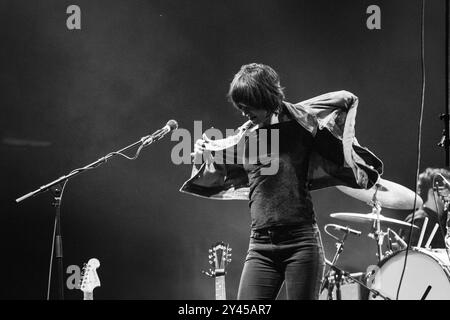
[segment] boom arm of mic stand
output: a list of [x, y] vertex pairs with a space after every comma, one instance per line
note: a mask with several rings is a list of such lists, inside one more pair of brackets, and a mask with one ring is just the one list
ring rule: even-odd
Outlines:
[[[66, 182], [71, 178], [89, 169], [93, 169], [106, 162], [110, 158], [117, 155], [120, 155], [128, 159], [133, 160], [137, 158], [141, 149], [146, 146], [143, 140], [148, 138], [144, 136], [144, 138], [116, 152], [112, 152], [101, 158], [81, 168], [73, 170], [68, 174], [61, 177], [43, 186], [16, 199], [17, 204], [18, 203], [36, 195], [47, 191], [58, 185], [62, 182]], [[52, 244], [52, 259], [53, 257], [53, 248], [55, 248], [56, 262], [57, 260], [59, 275], [59, 297], [62, 301], [64, 298], [63, 267], [62, 240], [61, 229], [60, 208], [62, 193], [57, 187], [54, 193], [55, 200], [54, 204], [56, 211], [54, 229], [54, 234]], [[140, 144], [140, 146], [134, 157], [130, 158], [122, 153], [126, 150], [135, 146]], [[50, 297], [50, 285], [52, 269], [52, 263], [50, 263], [47, 299]], [[149, 144], [153, 143], [153, 139], [148, 143]], [[157, 137], [158, 139], [162, 137]]]
[[81, 168], [73, 170], [68, 174], [61, 177], [47, 184], [42, 186], [37, 189], [22, 196], [16, 199], [16, 204], [28, 198], [47, 191], [52, 187], [81, 173], [89, 169], [92, 169], [108, 161], [108, 159], [118, 154], [139, 144], [143, 144], [141, 140], [140, 140], [118, 151], [110, 153], [103, 157]]

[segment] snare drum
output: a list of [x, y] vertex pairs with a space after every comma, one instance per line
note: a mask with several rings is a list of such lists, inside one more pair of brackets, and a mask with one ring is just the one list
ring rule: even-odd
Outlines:
[[[398, 298], [400, 300], [450, 300], [450, 262], [446, 250], [427, 250], [420, 248], [413, 248], [408, 251], [407, 262]], [[397, 292], [404, 264], [406, 250], [402, 250], [397, 252], [381, 261], [377, 267], [373, 270], [373, 274], [367, 278], [367, 285], [386, 297], [393, 300], [397, 298]], [[369, 300], [380, 300], [380, 297], [374, 297], [371, 292]]]

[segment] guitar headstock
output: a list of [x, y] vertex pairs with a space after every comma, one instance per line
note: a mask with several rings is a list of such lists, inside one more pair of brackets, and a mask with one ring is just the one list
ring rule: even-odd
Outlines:
[[100, 281], [96, 270], [100, 265], [100, 264], [99, 260], [95, 258], [91, 258], [88, 262], [83, 268], [81, 281], [80, 286], [80, 290], [84, 292], [85, 293], [92, 293], [95, 288], [100, 286]]
[[209, 262], [212, 266], [214, 270], [210, 270], [210, 275], [215, 277], [225, 275], [226, 271], [226, 267], [231, 261], [231, 252], [232, 250], [229, 244], [222, 242], [218, 242], [209, 249]]

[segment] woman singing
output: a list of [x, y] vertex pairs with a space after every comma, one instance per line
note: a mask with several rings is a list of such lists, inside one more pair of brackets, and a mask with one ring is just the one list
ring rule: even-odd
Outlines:
[[[346, 91], [333, 92], [296, 104], [286, 102], [278, 74], [267, 65], [253, 63], [242, 66], [231, 82], [228, 95], [231, 103], [249, 120], [237, 130], [236, 135], [219, 141], [205, 138], [197, 140], [194, 147], [194, 167], [192, 176], [181, 188], [182, 192], [215, 199], [248, 199], [251, 221], [250, 242], [239, 285], [238, 299], [255, 300], [275, 300], [284, 281], [287, 299], [317, 299], [324, 268], [323, 248], [310, 194], [312, 190], [338, 185], [343, 185], [355, 188], [370, 188], [382, 173], [382, 163], [375, 155], [358, 144], [353, 134], [358, 101], [357, 97]], [[234, 157], [227, 157], [221, 161], [203, 161], [206, 152], [237, 147], [240, 141], [243, 146], [243, 152], [234, 150]], [[250, 150], [258, 150], [256, 160]], [[261, 148], [261, 140], [267, 144], [267, 148]], [[269, 167], [277, 169], [270, 172]], [[242, 162], [236, 161], [241, 156]]]

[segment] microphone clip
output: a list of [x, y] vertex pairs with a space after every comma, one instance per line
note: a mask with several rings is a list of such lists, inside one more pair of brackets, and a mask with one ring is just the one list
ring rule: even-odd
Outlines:
[[156, 141], [160, 140], [162, 138], [168, 133], [178, 128], [178, 123], [174, 120], [169, 120], [165, 126], [151, 134], [141, 138], [142, 147], [148, 146], [149, 145]]
[[141, 142], [143, 146], [147, 146], [154, 142], [154, 140], [153, 135], [149, 135], [141, 138]]

